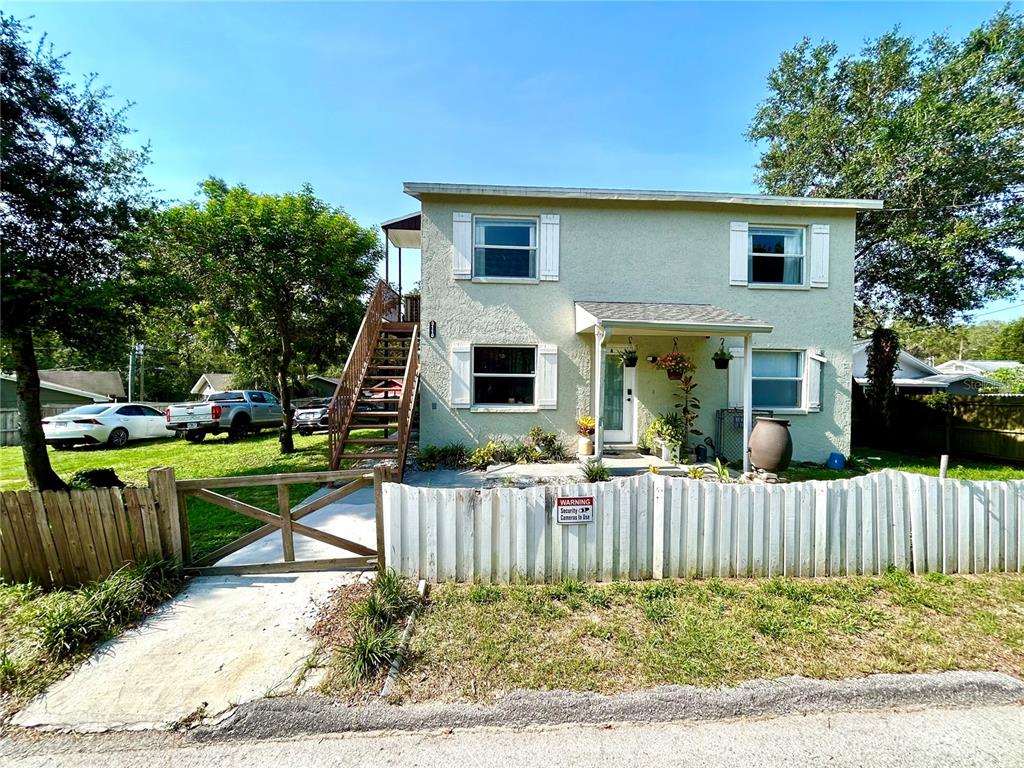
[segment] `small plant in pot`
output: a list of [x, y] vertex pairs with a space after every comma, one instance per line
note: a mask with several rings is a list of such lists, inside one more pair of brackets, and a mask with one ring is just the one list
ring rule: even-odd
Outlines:
[[578, 454], [586, 456], [593, 455], [594, 451], [593, 437], [596, 427], [596, 421], [594, 416], [588, 415], [584, 415], [579, 417], [577, 421], [578, 443]]
[[675, 350], [657, 358], [654, 364], [659, 369], [665, 370], [670, 380], [679, 381], [686, 375], [695, 372], [695, 366], [691, 358], [683, 353]]
[[622, 361], [624, 367], [629, 368], [635, 368], [638, 361], [638, 352], [635, 346], [630, 345], [619, 350], [618, 351], [618, 355]]
[[734, 357], [731, 352], [724, 347], [724, 338], [718, 350], [715, 351], [712, 356], [715, 368], [719, 370], [723, 370], [728, 368], [729, 363]]

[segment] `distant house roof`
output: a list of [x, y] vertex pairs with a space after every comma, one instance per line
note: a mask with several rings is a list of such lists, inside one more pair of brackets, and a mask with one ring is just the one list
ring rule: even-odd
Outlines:
[[746, 193], [729, 193], [593, 188], [463, 184], [451, 183], [405, 182], [402, 190], [414, 198], [431, 195], [530, 198], [658, 202], [670, 202], [832, 208], [858, 210], [883, 209], [883, 201], [867, 199], [844, 199], [761, 195]]
[[[108, 402], [118, 397], [124, 397], [123, 387], [119, 388], [110, 387], [115, 391], [109, 394], [104, 392], [86, 390], [75, 387], [57, 383], [51, 380], [42, 379], [44, 371], [40, 371], [40, 385], [42, 389], [73, 395], [99, 402]], [[0, 379], [16, 382], [16, 376], [12, 374], [0, 373]], [[116, 371], [112, 373], [119, 376]]]
[[121, 398], [125, 397], [125, 391], [120, 372], [116, 371], [97, 371], [57, 370], [52, 369], [38, 371], [41, 382], [54, 385], [88, 395], [100, 395], [106, 399]]
[[[950, 386], [962, 381], [974, 381], [983, 386], [997, 387], [1002, 386], [997, 382], [975, 374], [961, 373], [954, 374], [937, 374], [916, 378], [894, 377], [893, 382], [897, 388], [923, 388], [946, 389]], [[869, 382], [868, 377], [856, 377], [854, 381], [865, 387]]]
[[204, 373], [199, 378], [191, 390], [191, 394], [202, 394], [204, 390], [208, 388], [217, 391], [224, 391], [230, 388], [232, 384], [233, 373]]
[[1020, 361], [1010, 360], [963, 360], [958, 359], [945, 362], [935, 367], [941, 372], [948, 373], [968, 372], [984, 374], [1008, 368], [1016, 368], [1024, 365]]
[[629, 302], [576, 301], [576, 332], [583, 332], [597, 325], [662, 329], [666, 331], [728, 333], [771, 332], [772, 326], [757, 319], [708, 304], [645, 303]]

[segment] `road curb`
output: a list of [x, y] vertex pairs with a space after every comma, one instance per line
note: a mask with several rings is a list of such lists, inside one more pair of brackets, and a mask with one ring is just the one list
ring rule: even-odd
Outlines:
[[704, 721], [736, 718], [903, 708], [990, 706], [1024, 702], [1024, 682], [1006, 674], [990, 672], [946, 672], [933, 674], [882, 674], [854, 679], [829, 681], [795, 677], [754, 681], [727, 688], [699, 688], [691, 686], [668, 686], [623, 694], [609, 695], [560, 691], [515, 691], [489, 705], [432, 703], [397, 706], [379, 702], [355, 706], [312, 695], [260, 700], [241, 706], [219, 726], [203, 726], [188, 733], [195, 740], [277, 738], [301, 735], [368, 731], [427, 730], [479, 727], [517, 727], [626, 722]]

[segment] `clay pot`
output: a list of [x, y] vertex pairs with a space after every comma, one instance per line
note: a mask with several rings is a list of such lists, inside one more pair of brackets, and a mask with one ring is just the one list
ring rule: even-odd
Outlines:
[[578, 455], [589, 456], [594, 454], [594, 442], [590, 437], [582, 436], [578, 436]]
[[681, 381], [683, 377], [683, 372], [667, 371], [667, 376], [669, 380], [676, 381]]
[[790, 464], [793, 449], [788, 420], [763, 417], [758, 417], [750, 436], [749, 443], [750, 462], [753, 466], [771, 473], [777, 473], [786, 469]]

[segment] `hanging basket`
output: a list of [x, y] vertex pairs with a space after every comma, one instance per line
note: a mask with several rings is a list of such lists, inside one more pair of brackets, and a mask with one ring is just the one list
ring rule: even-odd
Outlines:
[[680, 371], [667, 371], [667, 375], [669, 380], [674, 381], [681, 381], [683, 378], [683, 373]]
[[714, 365], [715, 369], [720, 370], [724, 370], [728, 369], [729, 364], [730, 360], [725, 358], [713, 358]]

